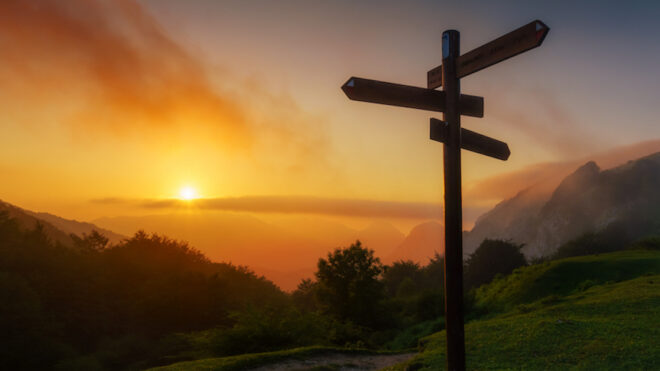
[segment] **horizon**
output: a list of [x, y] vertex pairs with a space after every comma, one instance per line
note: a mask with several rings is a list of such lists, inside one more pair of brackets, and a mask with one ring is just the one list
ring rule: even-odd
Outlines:
[[[221, 213], [254, 217], [267, 223], [302, 230], [306, 218], [359, 230], [385, 221], [407, 236], [415, 226], [428, 221], [442, 222], [442, 144], [428, 140], [428, 112], [349, 102], [339, 88], [352, 75], [425, 87], [426, 71], [440, 63], [440, 34], [451, 27], [460, 30], [464, 53], [534, 19], [542, 19], [552, 30], [542, 47], [463, 80], [463, 93], [484, 96], [485, 118], [463, 118], [464, 126], [508, 143], [512, 153], [508, 162], [463, 152], [464, 229], [471, 230], [477, 218], [522, 190], [545, 181], [550, 188], [583, 163], [594, 159], [603, 170], [660, 150], [660, 126], [655, 124], [655, 99], [660, 93], [655, 61], [660, 61], [660, 47], [654, 40], [653, 18], [660, 15], [660, 5], [637, 2], [635, 6], [608, 4], [595, 7], [590, 2], [573, 5], [545, 3], [455, 4], [417, 0], [403, 9], [396, 1], [324, 4], [290, 1], [275, 5], [265, 1], [235, 2], [124, 1], [120, 2], [4, 2], [0, 8], [8, 17], [0, 26], [0, 45], [4, 45], [5, 63], [0, 66], [0, 104], [6, 114], [0, 121], [0, 170], [8, 180], [0, 184], [0, 199], [25, 209], [93, 223], [115, 219], [170, 215], [192, 215], [210, 220]], [[182, 236], [183, 231], [159, 227], [152, 232]], [[223, 242], [220, 236], [208, 231], [203, 240]], [[625, 21], [613, 25], [615, 15]]]

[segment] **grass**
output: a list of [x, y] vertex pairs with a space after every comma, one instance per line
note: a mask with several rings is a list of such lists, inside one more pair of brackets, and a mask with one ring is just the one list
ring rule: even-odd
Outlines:
[[[565, 259], [522, 269], [515, 274], [481, 289], [477, 294], [479, 305], [499, 308], [500, 314], [469, 322], [466, 326], [466, 362], [469, 369], [499, 369], [588, 370], [657, 369], [660, 364], [660, 307], [660, 251], [627, 251], [585, 257]], [[422, 370], [445, 369], [445, 332], [441, 331], [421, 340], [424, 350], [409, 362], [389, 368], [393, 370], [417, 369]]]

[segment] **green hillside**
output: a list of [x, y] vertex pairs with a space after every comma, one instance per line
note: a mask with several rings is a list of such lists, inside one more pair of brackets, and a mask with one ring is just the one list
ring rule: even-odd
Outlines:
[[509, 310], [521, 304], [534, 302], [543, 299], [549, 300], [589, 288], [596, 285], [627, 280], [646, 274], [655, 274], [660, 273], [660, 252], [644, 250], [631, 250], [604, 254], [576, 257], [556, 260], [517, 269], [510, 275], [495, 280], [491, 283], [478, 289], [475, 297], [477, 307], [488, 312]]
[[[522, 269], [479, 290], [476, 297], [477, 307], [491, 310], [496, 308], [502, 312], [465, 324], [467, 363], [468, 369], [577, 369], [592, 370], [621, 369], [656, 369], [660, 362], [660, 279], [660, 251], [626, 251], [614, 253], [559, 260]], [[445, 332], [441, 331], [421, 340], [423, 351], [411, 361], [391, 368], [395, 370], [414, 369], [430, 370], [443, 369], [445, 362]]]

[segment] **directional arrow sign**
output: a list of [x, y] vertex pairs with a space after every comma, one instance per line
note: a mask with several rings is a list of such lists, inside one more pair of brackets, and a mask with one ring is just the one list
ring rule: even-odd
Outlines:
[[[441, 91], [360, 78], [352, 77], [342, 86], [342, 89], [349, 99], [353, 100], [397, 106], [420, 109], [439, 112], [444, 112], [446, 104], [445, 92]], [[475, 96], [461, 94], [459, 101], [459, 109], [461, 114], [476, 117], [483, 117], [483, 98]]]
[[[461, 148], [467, 150], [485, 155], [491, 157], [506, 161], [510, 155], [510, 151], [507, 144], [497, 140], [469, 130], [461, 128]], [[430, 139], [445, 143], [447, 137], [448, 125], [446, 122], [437, 119], [431, 118], [430, 125]]]
[[[456, 60], [457, 77], [461, 78], [534, 48], [541, 45], [550, 28], [538, 19], [526, 25], [477, 48], [460, 56]], [[442, 86], [442, 66], [439, 66], [427, 72], [427, 82], [429, 90]]]

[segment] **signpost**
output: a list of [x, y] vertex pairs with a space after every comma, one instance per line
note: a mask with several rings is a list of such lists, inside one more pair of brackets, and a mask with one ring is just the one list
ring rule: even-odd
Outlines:
[[[461, 78], [517, 55], [541, 45], [550, 29], [542, 21], [536, 20], [528, 24], [498, 38], [471, 51], [462, 55], [456, 59], [457, 77]], [[442, 66], [439, 66], [427, 72], [428, 89], [434, 89], [442, 86]]]
[[[460, 93], [460, 79], [475, 72], [536, 47], [540, 46], [550, 29], [538, 19], [528, 24], [460, 56], [459, 32], [454, 30], [445, 31], [442, 36], [442, 64], [426, 73], [428, 89], [352, 77], [341, 87], [349, 99], [367, 102], [421, 109], [443, 113], [443, 121], [431, 118], [430, 129], [430, 139], [444, 143], [445, 245], [445, 320], [447, 339], [447, 369], [452, 370], [465, 370], [465, 355], [463, 309], [462, 213], [461, 178], [461, 148], [502, 160], [507, 160], [510, 154], [507, 144], [461, 127], [460, 115], [483, 117], [483, 98]], [[432, 90], [442, 86], [442, 91]]]

